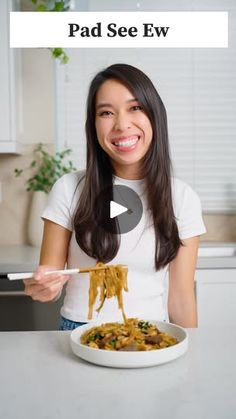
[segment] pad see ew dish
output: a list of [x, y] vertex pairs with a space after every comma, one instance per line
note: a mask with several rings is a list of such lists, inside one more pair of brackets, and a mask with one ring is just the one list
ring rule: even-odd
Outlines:
[[155, 324], [135, 318], [134, 319], [130, 318], [124, 323], [106, 323], [99, 326], [92, 327], [82, 334], [81, 339], [81, 343], [95, 349], [102, 349], [112, 351], [147, 351], [161, 349], [174, 345], [178, 342], [176, 338], [165, 332], [160, 331]]
[[101, 327], [101, 323], [95, 322], [90, 323], [77, 328], [72, 331], [70, 339], [72, 351], [80, 358], [94, 364], [108, 367], [123, 368], [138, 368], [156, 366], [176, 359], [183, 355], [187, 350], [188, 346], [188, 338], [187, 331], [181, 327], [167, 322], [152, 320], [142, 320], [145, 328], [148, 322], [156, 326], [161, 333], [165, 333], [177, 340], [177, 343], [171, 346], [150, 350], [127, 350], [128, 348], [121, 350], [117, 350], [97, 349], [81, 342], [81, 337], [87, 333], [90, 334], [92, 329], [97, 327]]

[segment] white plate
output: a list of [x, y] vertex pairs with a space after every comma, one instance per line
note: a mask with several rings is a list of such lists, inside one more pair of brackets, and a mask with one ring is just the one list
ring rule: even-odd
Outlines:
[[92, 348], [80, 343], [80, 337], [86, 330], [99, 325], [96, 321], [77, 328], [71, 333], [71, 347], [74, 354], [91, 363], [104, 366], [120, 368], [135, 368], [148, 367], [169, 362], [183, 355], [187, 351], [188, 345], [188, 336], [186, 330], [179, 326], [170, 323], [158, 321], [153, 321], [149, 320], [149, 322], [156, 325], [159, 330], [167, 333], [177, 338], [178, 342], [176, 345], [161, 349], [149, 351], [136, 351], [128, 352], [122, 351], [111, 351]]

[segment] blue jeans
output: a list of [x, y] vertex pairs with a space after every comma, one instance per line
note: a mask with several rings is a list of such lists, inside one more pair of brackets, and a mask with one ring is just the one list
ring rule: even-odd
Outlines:
[[65, 331], [66, 330], [74, 330], [76, 328], [85, 324], [88, 324], [85, 322], [76, 322], [63, 317], [62, 315], [61, 317], [59, 326], [59, 330]]

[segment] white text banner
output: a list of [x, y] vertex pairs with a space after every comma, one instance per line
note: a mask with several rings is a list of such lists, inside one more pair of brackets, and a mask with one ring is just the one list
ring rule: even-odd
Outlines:
[[228, 12], [222, 12], [61, 12], [10, 12], [10, 47], [17, 48], [51, 47], [78, 48], [228, 48]]

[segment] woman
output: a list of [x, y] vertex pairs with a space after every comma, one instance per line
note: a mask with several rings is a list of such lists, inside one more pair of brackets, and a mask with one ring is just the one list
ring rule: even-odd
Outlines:
[[[168, 320], [185, 327], [197, 327], [197, 315], [194, 291], [194, 276], [200, 235], [205, 232], [199, 199], [193, 190], [183, 182], [171, 177], [171, 168], [168, 139], [166, 111], [160, 97], [149, 78], [137, 68], [124, 64], [115, 64], [97, 74], [92, 81], [88, 95], [86, 128], [87, 142], [87, 162], [86, 173], [78, 172], [66, 175], [57, 181], [50, 194], [48, 206], [43, 214], [44, 224], [44, 233], [41, 250], [40, 263], [32, 279], [25, 281], [25, 292], [35, 300], [44, 301], [54, 301], [60, 296], [63, 286], [67, 283], [66, 294], [61, 312], [62, 316], [61, 329], [72, 329], [87, 321], [89, 276], [81, 273], [71, 277], [53, 274], [45, 276], [45, 271], [70, 267], [94, 266], [97, 261], [129, 265], [128, 282], [129, 292], [124, 294], [124, 308], [127, 316], [148, 319]], [[144, 209], [140, 222], [133, 230], [125, 234], [113, 234], [102, 228], [103, 204], [98, 198], [101, 191], [114, 184], [128, 186], [138, 193]], [[113, 298], [106, 301], [98, 317], [102, 321], [111, 321], [118, 318], [117, 301]]]

